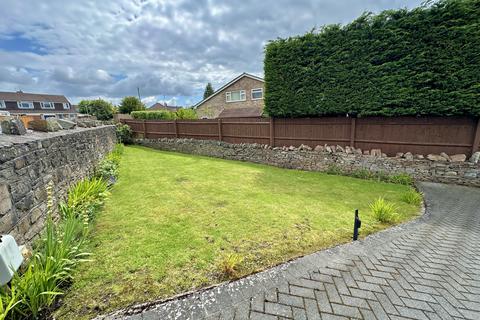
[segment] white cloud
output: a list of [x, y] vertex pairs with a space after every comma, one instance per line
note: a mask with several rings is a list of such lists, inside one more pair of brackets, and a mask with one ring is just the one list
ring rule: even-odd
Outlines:
[[[202, 93], [206, 83], [211, 81], [216, 88], [242, 72], [250, 72], [261, 76], [263, 72], [263, 48], [267, 40], [304, 33], [315, 26], [331, 23], [347, 23], [366, 10], [377, 11], [384, 9], [419, 5], [422, 0], [305, 0], [301, 1], [273, 0], [258, 1], [174, 0], [165, 1], [145, 0], [83, 0], [75, 1], [53, 0], [46, 1], [26, 0], [1, 0], [0, 12], [9, 12], [2, 19], [0, 26], [0, 90], [15, 90], [19, 88], [25, 91], [59, 93], [67, 94], [74, 103], [83, 97], [104, 97], [116, 102], [123, 96], [136, 95], [138, 86], [143, 97], [178, 97], [179, 104], [195, 103]], [[28, 48], [13, 50], [5, 45], [6, 41], [10, 43], [21, 37]]]

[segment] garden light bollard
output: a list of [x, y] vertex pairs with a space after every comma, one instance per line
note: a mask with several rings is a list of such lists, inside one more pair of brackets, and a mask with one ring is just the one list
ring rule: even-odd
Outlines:
[[361, 226], [361, 220], [359, 218], [358, 213], [358, 209], [355, 210], [354, 228], [353, 237], [353, 241], [356, 241], [358, 238], [359, 229]]

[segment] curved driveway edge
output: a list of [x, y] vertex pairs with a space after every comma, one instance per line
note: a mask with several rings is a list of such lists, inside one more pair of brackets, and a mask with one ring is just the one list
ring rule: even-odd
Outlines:
[[480, 189], [431, 183], [422, 183], [418, 186], [425, 195], [426, 213], [417, 220], [374, 234], [362, 240], [318, 252], [292, 261], [242, 279], [185, 295], [168, 301], [144, 304], [98, 318], [101, 319], [305, 319], [480, 319]]

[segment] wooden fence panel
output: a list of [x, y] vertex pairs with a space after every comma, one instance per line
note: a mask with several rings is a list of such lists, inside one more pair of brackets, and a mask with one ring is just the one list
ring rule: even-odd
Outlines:
[[189, 138], [205, 140], [218, 140], [219, 138], [218, 125], [217, 120], [177, 120], [178, 130], [178, 134], [180, 138]]
[[275, 146], [298, 146], [302, 144], [308, 145], [313, 147], [326, 144], [331, 145], [338, 145], [345, 146], [349, 144], [350, 138], [350, 118], [330, 117], [323, 118], [281, 119], [275, 119], [274, 132]]
[[121, 120], [131, 127], [135, 134], [149, 138], [175, 137], [226, 141], [230, 143], [253, 143], [268, 144], [276, 146], [297, 146], [304, 144], [313, 147], [326, 144], [331, 145], [354, 146], [363, 150], [380, 149], [388, 155], [394, 155], [398, 152], [409, 152], [423, 154], [444, 152], [448, 154], [462, 153], [470, 155], [479, 149], [480, 141], [480, 119], [471, 117], [397, 117], [393, 118], [381, 117], [351, 118], [345, 117], [325, 117], [319, 118], [284, 119], [254, 118], [231, 118], [203, 120], [180, 120], [172, 121], [150, 120]]
[[224, 141], [231, 143], [250, 143], [269, 144], [270, 135], [269, 134], [269, 119], [261, 118], [247, 118], [243, 119], [241, 118], [231, 119], [225, 118], [221, 119], [222, 137]]
[[385, 153], [389, 155], [393, 155], [398, 152], [409, 152], [421, 154], [434, 153], [438, 154], [442, 152], [449, 154], [456, 154], [461, 153], [470, 154], [472, 150], [474, 130], [476, 123], [476, 119], [472, 118], [452, 118], [430, 117], [426, 118], [404, 117], [391, 118], [377, 117], [370, 117], [368, 118], [359, 118], [356, 122], [356, 131], [355, 146], [364, 149], [380, 148]]

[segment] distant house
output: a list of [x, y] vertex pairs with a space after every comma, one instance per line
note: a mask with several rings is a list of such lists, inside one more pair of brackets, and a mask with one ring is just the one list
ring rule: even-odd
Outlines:
[[158, 102], [147, 109], [149, 110], [165, 110], [175, 112], [182, 108], [181, 106], [170, 106], [165, 103], [160, 103]]
[[0, 111], [5, 111], [12, 115], [25, 115], [38, 116], [44, 119], [48, 118], [73, 119], [77, 118], [77, 111], [71, 104], [65, 96], [61, 95], [39, 94], [25, 93], [21, 91], [15, 92], [0, 92]]
[[[248, 114], [262, 114], [264, 106], [264, 79], [247, 73], [243, 73], [220, 88], [212, 95], [201, 101], [194, 106], [199, 117], [205, 119], [218, 118], [224, 112], [231, 112], [229, 117], [239, 117], [245, 114], [245, 109], [249, 109], [253, 110]], [[230, 111], [234, 109], [241, 109], [244, 111]], [[225, 114], [221, 116], [226, 117]]]

